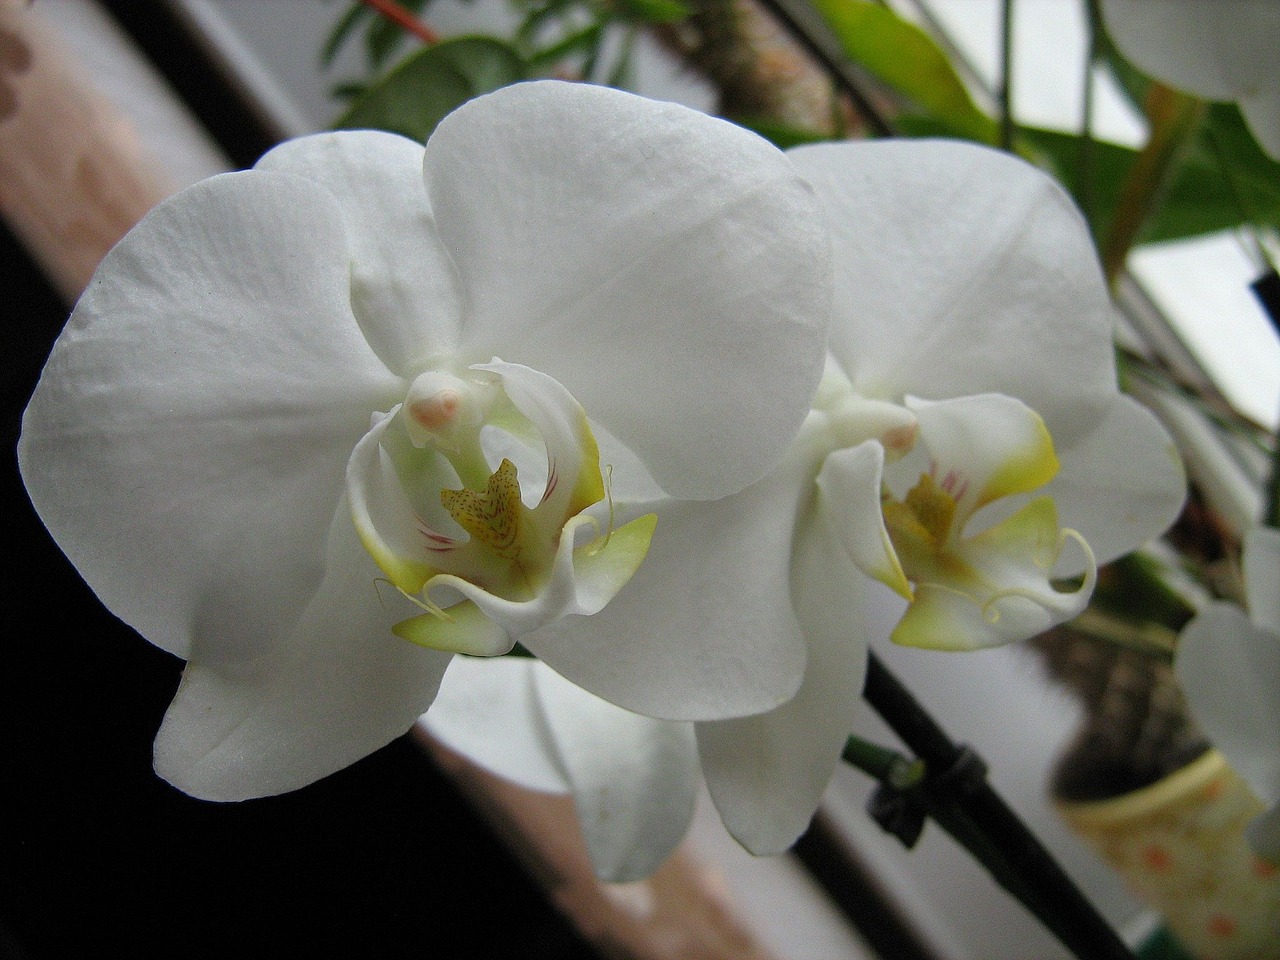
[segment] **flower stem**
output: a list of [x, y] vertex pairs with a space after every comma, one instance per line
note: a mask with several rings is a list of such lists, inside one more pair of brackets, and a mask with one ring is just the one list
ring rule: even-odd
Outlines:
[[919, 785], [927, 771], [922, 761], [911, 759], [898, 752], [855, 736], [850, 736], [842, 753], [843, 760], [894, 789], [904, 790]]
[[1013, 14], [1014, 0], [1001, 0], [1001, 30], [1000, 35], [1001, 53], [1000, 76], [998, 95], [1000, 114], [1000, 145], [1006, 152], [1014, 152], [1016, 137], [1016, 127], [1013, 102]]
[[762, 6], [773, 14], [786, 31], [822, 65], [838, 89], [846, 94], [873, 135], [879, 137], [894, 136], [895, 129], [887, 114], [877, 106], [863, 88], [863, 81], [818, 11], [808, 0], [760, 0]]
[[1144, 108], [1150, 127], [1148, 139], [1131, 166], [1123, 182], [1113, 219], [1101, 252], [1102, 263], [1108, 280], [1113, 285], [1124, 269], [1129, 254], [1149, 216], [1161, 200], [1186, 146], [1203, 116], [1204, 102], [1156, 82], [1149, 90]]
[[[1275, 268], [1269, 268], [1251, 284], [1251, 290], [1276, 329], [1280, 332], [1280, 275]], [[1267, 526], [1280, 527], [1280, 443], [1277, 443], [1272, 453], [1270, 471], [1265, 492], [1265, 510], [1263, 522]]]
[[883, 662], [872, 652], [863, 697], [925, 764], [927, 773], [919, 785], [904, 793], [979, 860], [1002, 886], [1025, 905], [1064, 945], [1083, 960], [1133, 960], [1132, 952], [1068, 877], [1046, 849], [983, 777], [985, 767], [972, 751], [955, 744]]
[[441, 37], [434, 29], [392, 0], [359, 0], [380, 15], [417, 37], [428, 45], [434, 45], [440, 42]]
[[1081, 126], [1077, 166], [1078, 197], [1081, 209], [1096, 236], [1097, 226], [1094, 221], [1096, 210], [1097, 143], [1094, 132], [1095, 104], [1095, 90], [1094, 73], [1101, 56], [1103, 26], [1097, 0], [1085, 0], [1087, 41], [1083, 70], [1083, 81], [1081, 112]]

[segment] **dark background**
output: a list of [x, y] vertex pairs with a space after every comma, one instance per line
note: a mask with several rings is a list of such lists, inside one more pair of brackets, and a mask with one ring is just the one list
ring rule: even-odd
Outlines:
[[[21, 413], [68, 311], [10, 233], [0, 228], [0, 334], [3, 338], [3, 494], [7, 553], [0, 604], [4, 619], [0, 693], [0, 958], [222, 958], [504, 956], [588, 960], [595, 955], [453, 785], [407, 737], [302, 792], [229, 806], [192, 800], [153, 775], [150, 745], [180, 677], [182, 662], [154, 648], [103, 609], [45, 532], [31, 508], [17, 473], [15, 451]], [[271, 142], [270, 128], [255, 119], [156, 2], [107, 3], [184, 94], [238, 164], [250, 164]]]

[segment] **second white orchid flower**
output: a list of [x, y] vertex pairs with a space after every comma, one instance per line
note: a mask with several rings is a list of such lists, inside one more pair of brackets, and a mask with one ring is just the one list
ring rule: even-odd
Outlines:
[[[1076, 615], [1088, 601], [1097, 565], [1124, 554], [1165, 530], [1181, 509], [1186, 486], [1174, 446], [1154, 416], [1116, 388], [1111, 303], [1086, 226], [1066, 194], [1044, 174], [1004, 153], [951, 142], [882, 142], [799, 147], [788, 155], [815, 188], [834, 240], [835, 288], [829, 362], [811, 412], [780, 468], [740, 494], [708, 505], [660, 504], [658, 522], [676, 528], [596, 622], [607, 629], [642, 622], [650, 635], [695, 638], [710, 625], [730, 623], [755, 650], [761, 636], [778, 645], [803, 644], [808, 660], [798, 695], [775, 709], [737, 718], [693, 717], [675, 701], [652, 717], [637, 717], [592, 697], [564, 694], [539, 666], [460, 661], [452, 667], [439, 702], [423, 719], [428, 729], [502, 774], [547, 788], [555, 777], [575, 795], [597, 867], [612, 879], [630, 879], [656, 867], [683, 831], [671, 825], [673, 797], [689, 815], [699, 770], [728, 829], [748, 849], [761, 855], [785, 851], [808, 825], [855, 723], [868, 654], [862, 597], [881, 580], [903, 598], [904, 610], [894, 640], [952, 651], [1019, 641]], [[518, 701], [544, 717], [519, 752], [509, 748], [506, 725], [452, 690], [498, 670], [515, 675], [528, 693]], [[592, 798], [605, 768], [611, 793], [637, 797], [616, 820]], [[636, 737], [645, 728], [652, 748], [601, 763], [611, 737]], [[654, 606], [654, 594], [678, 601]]]

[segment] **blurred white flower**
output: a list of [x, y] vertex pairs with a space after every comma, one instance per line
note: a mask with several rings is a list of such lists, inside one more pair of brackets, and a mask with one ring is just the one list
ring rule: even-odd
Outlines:
[[[698, 715], [724, 716], [770, 708], [792, 695], [803, 674], [802, 644], [761, 643], [747, 670], [731, 630], [658, 636], [625, 621], [555, 644], [557, 622], [599, 610], [634, 572], [649, 546], [653, 518], [615, 525], [606, 511], [609, 469], [624, 488], [633, 468], [673, 499], [735, 495], [775, 466], [808, 409], [821, 372], [830, 294], [829, 245], [810, 190], [779, 150], [740, 128], [681, 107], [598, 87], [549, 81], [511, 86], [456, 110], [424, 146], [384, 132], [344, 132], [300, 138], [271, 151], [251, 171], [210, 178], [155, 208], [104, 260], [55, 347], [25, 416], [19, 456], [27, 491], [50, 532], [106, 606], [155, 644], [190, 661], [155, 744], [156, 770], [194, 796], [231, 800], [292, 790], [353, 762], [406, 731], [431, 702], [452, 652], [502, 653], [518, 639], [576, 682], [637, 711], [659, 712], [673, 696]], [[600, 443], [618, 455], [601, 464]]]
[[1249, 829], [1249, 840], [1259, 854], [1280, 865], [1280, 530], [1258, 526], [1247, 533], [1243, 553], [1247, 611], [1232, 603], [1214, 602], [1202, 609], [1180, 634], [1174, 667], [1193, 715], [1211, 740], [1269, 809], [1254, 820]]
[[1236, 101], [1259, 144], [1272, 157], [1280, 161], [1280, 73], [1276, 68], [1276, 50], [1280, 42], [1280, 3], [1275, 0], [1103, 0], [1101, 7], [1105, 28], [1120, 52], [1145, 74], [1207, 100]]

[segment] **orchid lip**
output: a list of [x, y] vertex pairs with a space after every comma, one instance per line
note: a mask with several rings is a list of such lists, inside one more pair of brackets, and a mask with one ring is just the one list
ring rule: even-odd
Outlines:
[[[830, 454], [818, 474], [822, 507], [852, 560], [869, 576], [886, 584], [910, 603], [893, 636], [896, 643], [929, 648], [966, 649], [1017, 641], [1076, 616], [1090, 600], [1098, 568], [1090, 546], [1077, 531], [1061, 528], [1053, 498], [1042, 494], [1024, 503], [1023, 498], [1042, 489], [1059, 470], [1050, 433], [1036, 412], [1010, 397], [991, 394], [934, 402], [905, 397], [904, 413], [911, 417], [911, 451], [889, 450], [883, 429], [890, 404], [865, 407], [868, 439]], [[1078, 545], [1084, 559], [1084, 579], [1066, 590], [1053, 579], [1060, 555], [1069, 542]], [[1005, 512], [1005, 518], [973, 533], [974, 517], [987, 506]], [[899, 482], [923, 461], [927, 464], [909, 489], [887, 482], [887, 463]], [[891, 425], [887, 436], [899, 435]], [[877, 501], [869, 491], [880, 490]]]
[[[607, 497], [598, 446], [584, 410], [561, 384], [543, 373], [496, 359], [459, 370], [442, 367], [415, 376], [401, 405], [378, 418], [352, 454], [347, 476], [353, 519], [362, 543], [393, 585], [439, 624], [409, 621], [395, 632], [417, 643], [485, 655], [507, 652], [518, 634], [564, 615], [603, 605], [627, 581], [646, 553], [651, 535], [614, 537], [612, 527], [590, 544], [574, 547], [574, 530], [597, 519], [583, 512]], [[542, 444], [546, 458], [541, 492], [525, 500], [517, 459], [524, 458], [529, 438]], [[444, 608], [427, 595], [441, 585], [453, 588], [453, 605]], [[610, 554], [608, 564], [591, 559], [601, 551]]]

